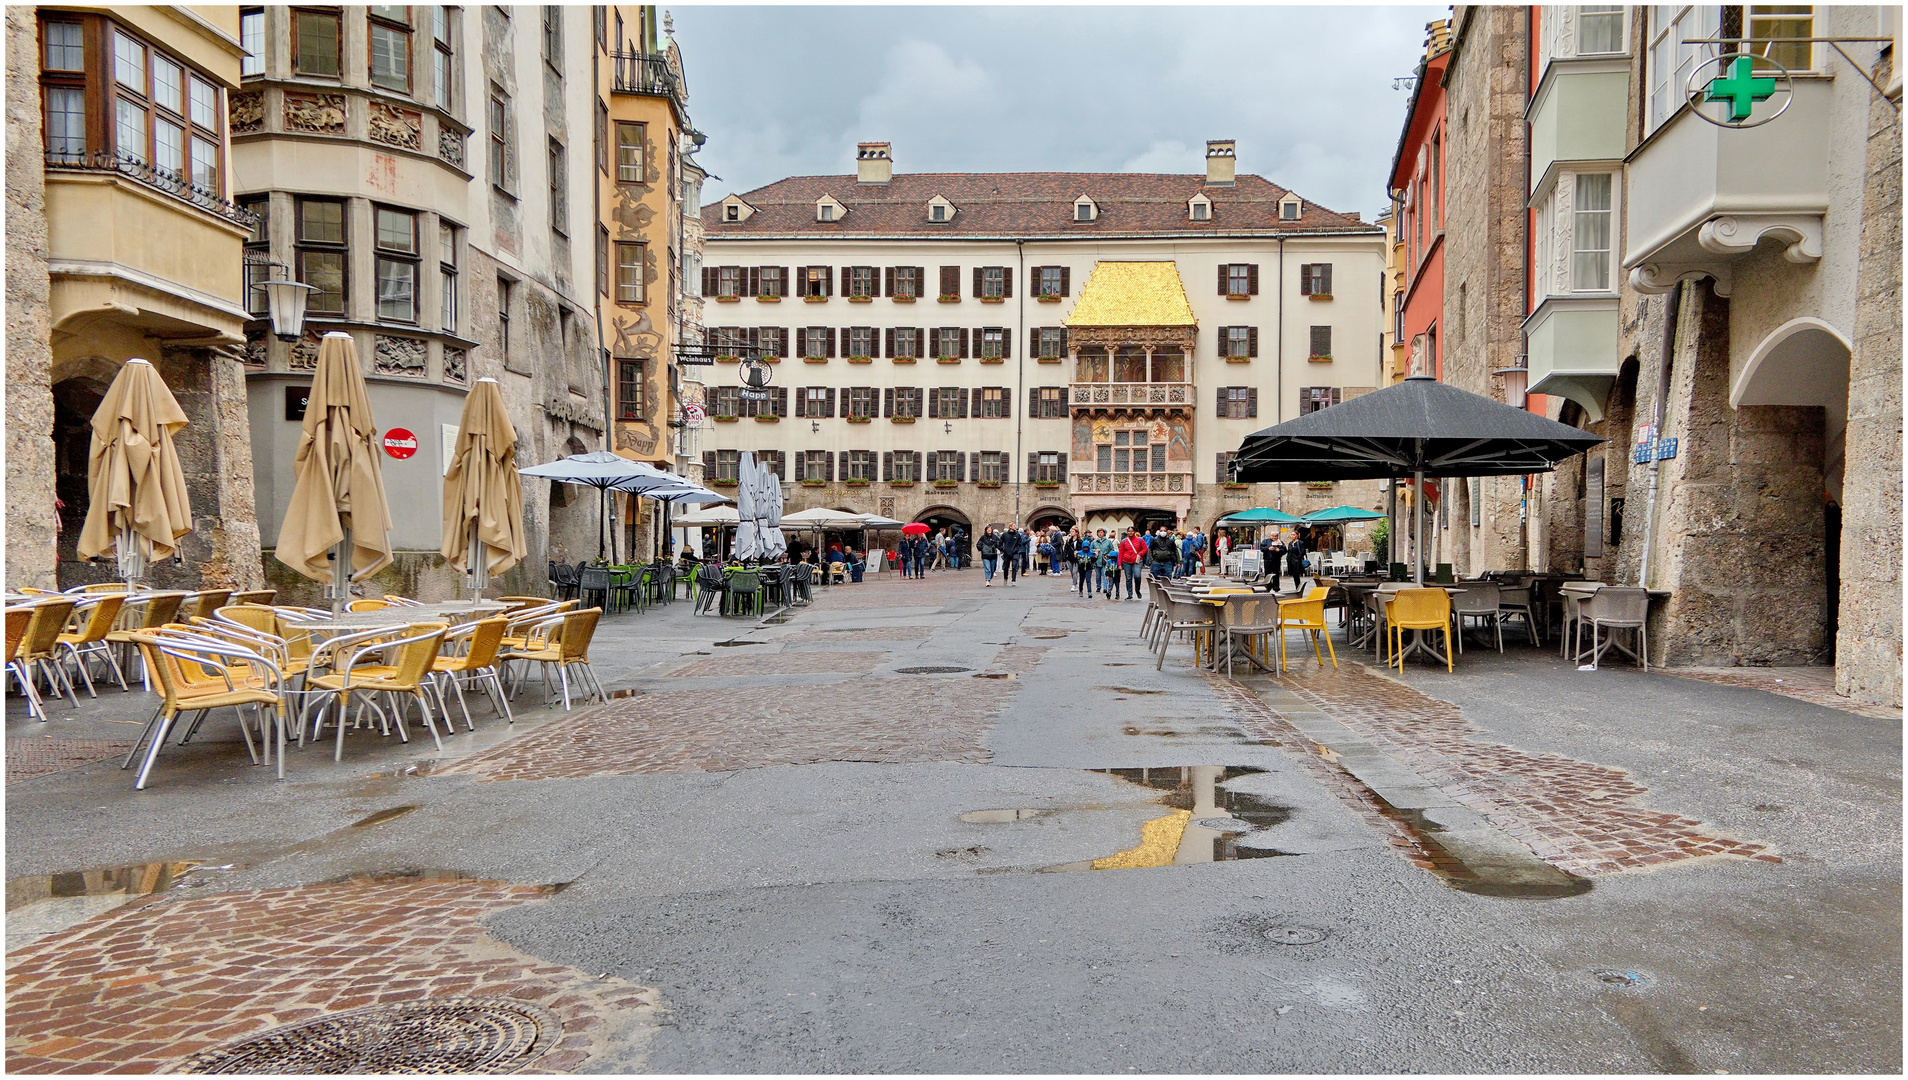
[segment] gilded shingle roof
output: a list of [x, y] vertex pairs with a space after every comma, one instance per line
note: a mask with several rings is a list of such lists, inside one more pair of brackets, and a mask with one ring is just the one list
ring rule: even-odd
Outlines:
[[1065, 322], [1070, 327], [1157, 326], [1196, 326], [1197, 322], [1187, 298], [1175, 262], [1131, 262], [1103, 261], [1098, 264]]
[[[708, 239], [804, 237], [999, 237], [1226, 236], [1380, 232], [1373, 225], [1304, 200], [1298, 221], [1279, 220], [1278, 203], [1290, 192], [1254, 174], [1242, 174], [1232, 186], [1208, 186], [1204, 174], [1088, 173], [951, 173], [943, 174], [896, 174], [887, 184], [862, 184], [852, 175], [791, 177], [738, 195], [757, 211], [744, 222], [723, 222], [720, 201], [702, 208]], [[827, 194], [849, 209], [838, 221], [817, 222], [815, 204]], [[938, 194], [957, 208], [952, 221], [929, 222], [928, 204]], [[1187, 203], [1198, 192], [1212, 200], [1212, 220], [1191, 221]], [[1074, 201], [1085, 194], [1099, 207], [1096, 221], [1074, 221]]]

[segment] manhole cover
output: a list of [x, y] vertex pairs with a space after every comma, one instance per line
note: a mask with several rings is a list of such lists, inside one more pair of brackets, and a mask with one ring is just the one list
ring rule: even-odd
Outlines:
[[948, 674], [968, 672], [974, 670], [968, 667], [952, 666], [915, 666], [895, 669], [898, 674]]
[[1606, 985], [1623, 988], [1638, 988], [1648, 985], [1651, 980], [1646, 974], [1632, 970], [1610, 969], [1593, 969], [1591, 973], [1598, 981]]
[[563, 1028], [555, 1015], [537, 1005], [511, 998], [448, 998], [374, 1006], [326, 1016], [275, 1029], [191, 1056], [179, 1071], [190, 1073], [312, 1074], [507, 1073], [523, 1067], [555, 1043]]
[[1302, 945], [1320, 942], [1328, 935], [1324, 930], [1311, 927], [1292, 925], [1284, 925], [1271, 927], [1264, 932], [1266, 939], [1276, 944], [1285, 945]]
[[1249, 823], [1240, 819], [1227, 817], [1228, 818], [1210, 818], [1197, 820], [1195, 824], [1199, 827], [1225, 833], [1243, 833], [1251, 831], [1256, 827]]

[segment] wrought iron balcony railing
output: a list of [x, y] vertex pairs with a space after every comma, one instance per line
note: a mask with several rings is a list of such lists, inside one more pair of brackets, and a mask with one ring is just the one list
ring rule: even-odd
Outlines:
[[611, 54], [613, 65], [613, 91], [618, 92], [670, 98], [679, 108], [683, 103], [683, 96], [680, 83], [669, 66], [665, 55], [642, 53], [616, 52]]
[[1077, 406], [1120, 405], [1183, 406], [1193, 404], [1193, 386], [1189, 383], [1076, 383], [1070, 386], [1070, 401]]
[[219, 196], [216, 192], [194, 185], [182, 174], [141, 161], [108, 153], [74, 154], [49, 151], [43, 157], [48, 170], [112, 173], [130, 178], [147, 187], [178, 199], [248, 229], [257, 227], [258, 219], [256, 215]]

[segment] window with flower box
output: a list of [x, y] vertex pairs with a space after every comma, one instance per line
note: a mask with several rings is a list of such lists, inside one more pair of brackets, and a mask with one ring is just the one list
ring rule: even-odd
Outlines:
[[880, 397], [876, 387], [851, 387], [844, 391], [845, 397], [844, 416], [852, 418], [871, 418], [879, 415]]
[[1035, 356], [1041, 359], [1061, 359], [1066, 357], [1068, 349], [1068, 329], [1064, 327], [1038, 327], [1030, 331]]
[[789, 354], [790, 338], [790, 331], [783, 327], [762, 327], [753, 329], [748, 332], [749, 345], [763, 357], [787, 358]]
[[980, 451], [976, 465], [976, 480], [983, 484], [1003, 484], [1007, 478], [1007, 453], [1003, 451]]
[[798, 355], [807, 358], [831, 358], [835, 355], [836, 343], [836, 334], [833, 327], [806, 327], [799, 330]]
[[867, 450], [851, 450], [844, 452], [846, 460], [843, 479], [852, 482], [872, 482], [877, 479], [877, 460], [874, 452]]
[[939, 484], [965, 482], [965, 474], [966, 454], [956, 451], [943, 450], [935, 452], [931, 463], [932, 473], [932, 480]]
[[710, 416], [721, 418], [731, 418], [740, 416], [740, 386], [718, 386], [707, 389]]
[[924, 332], [919, 328], [896, 327], [885, 330], [887, 342], [887, 354], [890, 358], [901, 359], [915, 359], [919, 357]]
[[796, 416], [802, 418], [831, 418], [835, 416], [836, 393], [833, 387], [806, 387], [801, 389], [796, 401]]
[[1029, 389], [1029, 412], [1032, 417], [1038, 419], [1065, 419], [1068, 415], [1066, 387], [1035, 387]]
[[1241, 326], [1219, 327], [1220, 356], [1230, 359], [1252, 358], [1258, 356], [1258, 340], [1257, 327]]
[[989, 327], [978, 330], [979, 342], [978, 351], [981, 359], [1002, 359], [1009, 358], [1011, 353], [1009, 333], [1007, 329], [998, 327]]
[[824, 483], [833, 481], [834, 465], [834, 455], [829, 451], [799, 451], [797, 458], [797, 465], [802, 481], [808, 483]]
[[946, 419], [967, 418], [969, 409], [969, 397], [966, 389], [953, 387], [938, 387], [927, 391], [928, 418]]
[[914, 299], [921, 297], [924, 280], [924, 268], [908, 266], [886, 268], [885, 275], [886, 295], [893, 298]]
[[930, 331], [929, 342], [929, 356], [933, 358], [946, 359], [961, 359], [967, 356], [968, 334], [965, 328], [941, 327]]
[[879, 268], [871, 266], [853, 266], [844, 268], [844, 293], [851, 298], [871, 298], [877, 295], [880, 282]]
[[1002, 387], [983, 387], [976, 391], [977, 398], [976, 415], [982, 418], [991, 418], [996, 419], [1009, 418], [1011, 413], [1011, 401], [1008, 388]]
[[1063, 266], [1043, 266], [1034, 268], [1035, 297], [1065, 297], [1070, 295], [1070, 268]]
[[1258, 391], [1256, 387], [1240, 387], [1218, 387], [1217, 414], [1220, 418], [1247, 419], [1256, 418], [1258, 414]]
[[1258, 264], [1221, 264], [1218, 269], [1218, 290], [1220, 295], [1230, 297], [1243, 297], [1259, 294]]
[[1300, 268], [1300, 294], [1306, 296], [1329, 297], [1332, 293], [1332, 264], [1328, 263], [1303, 264]]
[[1001, 266], [974, 267], [973, 276], [973, 294], [977, 297], [987, 299], [1004, 299], [1012, 296], [1012, 268]]
[[1303, 416], [1341, 402], [1341, 387], [1301, 387], [1299, 394], [1299, 415]]
[[917, 418], [922, 415], [924, 402], [924, 389], [919, 387], [890, 387], [883, 390], [884, 412], [889, 417], [912, 417]]
[[883, 451], [883, 476], [888, 482], [911, 483], [918, 481], [921, 473], [921, 451]]
[[707, 453], [713, 457], [707, 464], [713, 464], [712, 479], [717, 482], [732, 483], [738, 482], [741, 450], [715, 450]]
[[1058, 452], [1029, 452], [1029, 480], [1036, 484], [1061, 484], [1067, 481], [1067, 454]]
[[1328, 325], [1311, 325], [1309, 339], [1309, 356], [1316, 358], [1329, 358], [1332, 354], [1332, 327]]
[[796, 296], [804, 298], [825, 298], [833, 295], [833, 269], [828, 266], [806, 266], [797, 269], [795, 278]]
[[879, 355], [879, 344], [875, 328], [865, 327], [851, 327], [846, 330], [846, 344], [845, 355], [858, 358], [870, 358]]

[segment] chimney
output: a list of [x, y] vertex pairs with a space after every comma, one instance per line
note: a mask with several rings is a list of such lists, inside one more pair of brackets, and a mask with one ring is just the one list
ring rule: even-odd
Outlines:
[[857, 182], [865, 184], [886, 184], [891, 180], [892, 171], [891, 146], [886, 142], [864, 142], [857, 145]]
[[1234, 140], [1208, 140], [1206, 153], [1207, 165], [1206, 184], [1212, 186], [1232, 186], [1235, 181], [1236, 152]]

